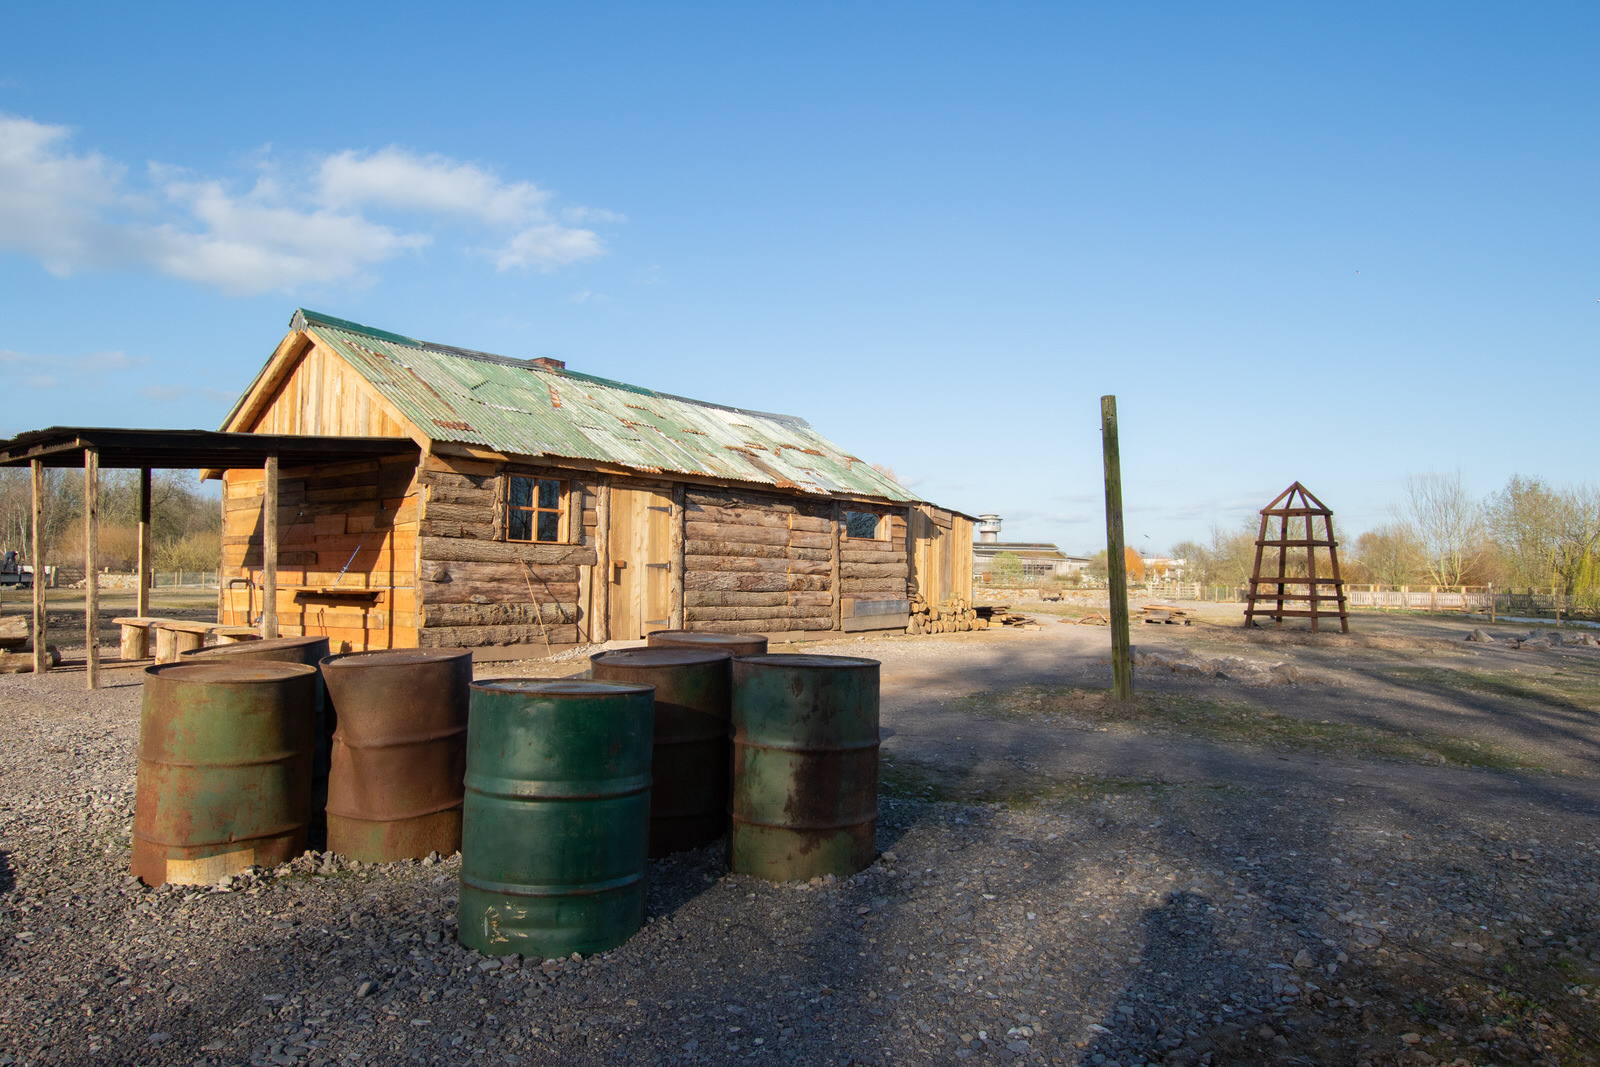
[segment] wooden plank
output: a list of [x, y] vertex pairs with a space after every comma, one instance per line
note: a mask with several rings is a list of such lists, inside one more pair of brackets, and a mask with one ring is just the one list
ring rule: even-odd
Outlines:
[[430, 499], [424, 508], [424, 516], [428, 521], [443, 522], [452, 522], [481, 527], [492, 533], [493, 525], [492, 497], [489, 504], [473, 503], [469, 504], [448, 502]]
[[597, 561], [597, 551], [591, 546], [508, 542], [488, 542], [473, 540], [430, 537], [423, 537], [421, 544], [422, 559], [445, 562], [523, 562], [539, 565], [594, 565]]
[[857, 547], [862, 542], [854, 541], [845, 541], [841, 548], [841, 562], [848, 564], [886, 564], [890, 563], [903, 564], [907, 562], [907, 552], [889, 550], [885, 542], [883, 548], [864, 550]]
[[839, 594], [842, 588], [841, 576], [844, 557], [843, 543], [844, 525], [843, 508], [835, 503], [830, 509], [829, 526], [830, 545], [829, 550], [830, 590], [833, 595], [832, 628], [836, 629], [840, 627], [842, 620], [842, 598]]
[[[707, 621], [694, 623], [690, 628], [701, 632], [724, 633], [740, 633], [765, 632], [758, 622], [742, 621]], [[770, 632], [795, 631], [825, 631], [834, 629], [832, 616], [816, 618], [781, 620], [782, 624], [781, 630], [775, 627]]]
[[764, 558], [800, 560], [830, 560], [830, 553], [826, 549], [792, 548], [785, 545], [757, 544], [741, 544], [710, 540], [699, 540], [687, 539], [685, 543], [686, 555], [705, 556]]
[[[498, 581], [434, 583], [425, 580], [419, 583], [425, 606], [453, 603], [514, 601], [526, 602], [528, 594], [526, 582], [507, 580]], [[541, 602], [571, 603], [577, 600], [578, 582], [560, 582], [534, 583], [535, 594]]]
[[721, 507], [708, 504], [688, 505], [687, 522], [739, 525], [789, 529], [793, 512], [768, 509]]
[[686, 603], [693, 607], [807, 605], [815, 608], [830, 608], [835, 600], [830, 591], [772, 592], [721, 591], [717, 590], [695, 591], [686, 591]]
[[910, 622], [910, 613], [857, 616], [843, 618], [841, 628], [844, 632], [854, 632], [884, 630], [905, 630]]
[[547, 626], [572, 623], [578, 616], [578, 601], [566, 603], [553, 603], [429, 604], [423, 611], [425, 627], [519, 625], [536, 625], [542, 620]]
[[772, 574], [757, 572], [752, 573], [730, 572], [699, 572], [687, 574], [685, 580], [685, 590], [733, 590], [758, 592], [821, 591], [830, 589], [832, 580], [827, 576]]
[[695, 607], [687, 609], [687, 619], [692, 622], [746, 620], [824, 619], [831, 627], [832, 620], [831, 615], [821, 616], [816, 613], [818, 609], [808, 606], [793, 607], [785, 605], [768, 607]]
[[894, 593], [898, 596], [905, 596], [907, 583], [904, 578], [874, 578], [870, 579], [842, 579], [842, 595], [849, 596], [867, 593]]
[[812, 549], [823, 551], [831, 554], [834, 546], [834, 536], [831, 532], [823, 533], [814, 533], [790, 531], [788, 544], [793, 548]]
[[[766, 527], [746, 525], [688, 521], [685, 525], [685, 537], [689, 540], [706, 540], [742, 544], [762, 544], [784, 546], [790, 544], [791, 535], [787, 527]], [[823, 546], [805, 546], [810, 547], [827, 547]]]
[[898, 551], [903, 554], [903, 546], [897, 550], [893, 542], [889, 540], [879, 540], [845, 537], [842, 542], [841, 551], [859, 555], [891, 553]]
[[525, 625], [425, 627], [418, 634], [419, 647], [467, 648], [519, 644], [572, 644], [577, 642], [577, 626], [573, 624], [549, 626]]
[[610, 527], [611, 487], [607, 480], [597, 487], [597, 521], [594, 544], [596, 559], [591, 586], [591, 612], [594, 620], [591, 627], [595, 640], [601, 642], [610, 640], [610, 621], [612, 586]]
[[833, 564], [828, 560], [813, 561], [782, 558], [726, 556], [690, 555], [685, 557], [685, 573], [691, 573], [699, 571], [791, 573], [813, 575], [826, 575], [833, 572]]
[[904, 579], [909, 575], [907, 566], [903, 561], [892, 563], [846, 563], [841, 565], [840, 572], [841, 578], [845, 580], [864, 578], [889, 578], [896, 577]]

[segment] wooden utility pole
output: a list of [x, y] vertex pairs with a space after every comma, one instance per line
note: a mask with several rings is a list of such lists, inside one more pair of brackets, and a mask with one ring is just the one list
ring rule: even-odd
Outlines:
[[139, 492], [138, 561], [139, 575], [136, 590], [136, 606], [135, 615], [142, 618], [150, 615], [150, 589], [152, 577], [151, 568], [152, 564], [151, 507], [151, 468], [145, 467], [140, 469]]
[[84, 464], [85, 572], [85, 612], [87, 689], [98, 688], [99, 666], [99, 612], [98, 577], [96, 566], [98, 550], [99, 462], [98, 449], [91, 447], [84, 450]]
[[1112, 643], [1113, 697], [1119, 700], [1130, 700], [1133, 695], [1133, 677], [1129, 627], [1129, 616], [1116, 403], [1114, 394], [1101, 397], [1107, 539], [1108, 592]]
[[261, 630], [263, 639], [272, 639], [279, 636], [277, 573], [279, 532], [278, 527], [279, 457], [274, 455], [266, 458], [264, 475], [263, 498], [263, 607]]
[[43, 558], [43, 513], [44, 473], [42, 461], [34, 458], [31, 462], [32, 516], [32, 542], [30, 562], [33, 568], [32, 596], [33, 604], [33, 638], [34, 671], [37, 676], [50, 668], [47, 644], [47, 616], [45, 586], [46, 576]]

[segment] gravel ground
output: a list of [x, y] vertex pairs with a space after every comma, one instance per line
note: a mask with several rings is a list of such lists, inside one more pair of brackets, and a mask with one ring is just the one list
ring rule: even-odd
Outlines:
[[[856, 878], [780, 886], [728, 874], [716, 848], [652, 863], [648, 925], [622, 948], [584, 960], [482, 959], [453, 940], [459, 859], [361, 866], [318, 854], [211, 889], [147, 889], [126, 877], [139, 695], [137, 672], [109, 671], [109, 688], [89, 695], [78, 671], [0, 679], [0, 1064], [720, 1063], [767, 1060], [805, 1064], [1569, 1064], [1599, 1062], [1600, 792], [1588, 770], [1600, 649], [1493, 648], [1489, 661], [1457, 648], [1472, 624], [1361, 618], [1359, 641], [1250, 644], [1202, 626], [1139, 632], [1142, 690], [1248, 702], [1298, 722], [1345, 721], [1427, 737], [1448, 724], [1501, 738], [1526, 723], [1525, 771], [1360, 756], [1274, 739], [1241, 744], [1166, 723], [1063, 712], [1035, 718], [1004, 710], [998, 692], [1027, 684], [1103, 688], [1105, 631], [1050, 623], [1039, 631], [838, 642], [820, 649], [883, 658], [886, 744], [878, 862]], [[1414, 670], [1492, 666], [1534, 678], [1524, 690], [1416, 690]], [[1269, 666], [1288, 660], [1323, 681], [1255, 685], [1236, 667], [1202, 676], [1171, 671], [1171, 662], [1232, 655]], [[583, 663], [485, 666], [479, 673], [570, 673]], [[1385, 686], [1417, 706], [1409, 723], [1386, 707]]]

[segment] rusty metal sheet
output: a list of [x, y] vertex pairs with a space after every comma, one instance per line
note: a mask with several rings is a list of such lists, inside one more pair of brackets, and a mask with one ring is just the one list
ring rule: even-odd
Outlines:
[[147, 883], [208, 884], [256, 864], [271, 866], [304, 852], [309, 820], [315, 669], [301, 664], [265, 662], [189, 662], [146, 667], [141, 714], [131, 873]]
[[654, 690], [654, 727], [649, 855], [652, 859], [704, 846], [726, 835], [730, 768], [731, 656], [716, 648], [657, 647], [603, 652], [591, 656], [591, 676], [597, 681], [653, 686]]
[[472, 672], [471, 650], [439, 649], [406, 649], [330, 655], [320, 663], [337, 726], [333, 737], [327, 809], [329, 850], [363, 862], [382, 862], [423, 857], [434, 850], [447, 855], [459, 849], [469, 694]]
[[871, 659], [816, 655], [764, 655], [733, 660], [733, 780], [729, 850], [731, 870], [776, 881], [806, 880], [826, 874], [851, 875], [870, 865], [875, 856], [879, 729], [879, 662]]

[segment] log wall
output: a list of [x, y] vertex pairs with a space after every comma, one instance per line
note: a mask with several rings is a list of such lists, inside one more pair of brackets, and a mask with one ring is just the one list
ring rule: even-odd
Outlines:
[[[416, 570], [418, 502], [414, 460], [399, 458], [283, 470], [279, 480], [279, 551], [277, 611], [282, 636], [327, 635], [334, 651], [413, 647], [418, 643]], [[223, 473], [222, 589], [219, 593], [219, 623], [250, 626], [262, 611], [261, 590], [229, 589], [229, 579], [248, 579], [259, 587], [262, 566], [264, 473], [260, 470], [231, 470]]]
[[[576, 472], [488, 462], [427, 454], [419, 465], [418, 480], [423, 496], [419, 532], [418, 588], [420, 605], [420, 644], [425, 647], [472, 647], [526, 644], [563, 645], [592, 640], [588, 596], [591, 573], [597, 561], [594, 532], [598, 523], [597, 478]], [[540, 544], [503, 541], [504, 475], [559, 477], [568, 483], [567, 544]]]

